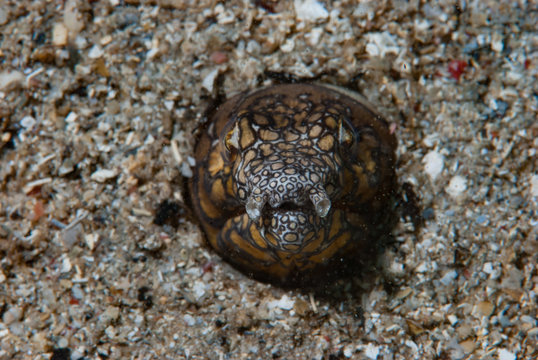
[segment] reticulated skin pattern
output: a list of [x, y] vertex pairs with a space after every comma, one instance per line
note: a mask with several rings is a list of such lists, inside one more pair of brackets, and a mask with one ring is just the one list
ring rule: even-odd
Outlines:
[[309, 84], [288, 84], [273, 86], [233, 97], [219, 107], [200, 130], [195, 146], [196, 167], [189, 188], [192, 204], [208, 242], [220, 255], [240, 270], [261, 280], [284, 284], [302, 281], [315, 282], [316, 276], [346, 262], [359, 258], [366, 248], [376, 241], [376, 230], [387, 213], [394, 185], [395, 139], [389, 130], [389, 124], [359, 96], [339, 88]]

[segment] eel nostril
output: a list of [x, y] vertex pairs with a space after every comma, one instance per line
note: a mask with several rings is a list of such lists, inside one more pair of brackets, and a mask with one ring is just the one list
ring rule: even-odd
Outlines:
[[330, 199], [325, 190], [322, 186], [319, 185], [312, 188], [309, 195], [312, 202], [315, 208], [317, 215], [321, 217], [325, 217], [328, 213], [331, 207], [331, 203]]
[[269, 203], [271, 207], [276, 208], [280, 206], [281, 202], [281, 198], [279, 194], [272, 194], [269, 199]]
[[248, 198], [245, 208], [247, 213], [249, 217], [252, 221], [257, 221], [260, 217], [264, 206], [267, 200], [266, 196], [264, 195], [255, 195], [251, 194]]

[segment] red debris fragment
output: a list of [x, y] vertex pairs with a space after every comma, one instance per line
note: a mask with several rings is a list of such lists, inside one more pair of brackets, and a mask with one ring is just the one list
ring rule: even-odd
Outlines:
[[32, 220], [35, 221], [39, 220], [45, 213], [44, 209], [44, 205], [42, 201], [41, 200], [37, 200], [34, 205], [33, 210], [33, 216]]
[[524, 63], [524, 67], [527, 71], [530, 68], [531, 64], [531, 60], [529, 59], [525, 59]]
[[72, 305], [79, 305], [80, 303], [78, 299], [74, 297], [71, 297], [69, 301], [69, 304]]
[[214, 51], [210, 56], [210, 60], [216, 64], [220, 64], [224, 63], [228, 61], [228, 57], [226, 53], [221, 51]]
[[490, 133], [490, 135], [491, 139], [495, 139], [499, 137], [499, 132], [495, 130], [491, 130]]
[[452, 78], [459, 81], [467, 66], [467, 62], [466, 62], [462, 60], [453, 60], [449, 62], [448, 67], [448, 71], [450, 74]]
[[280, 9], [276, 9], [279, 7], [278, 1], [280, 0], [255, 0], [254, 3], [258, 6], [262, 8], [271, 13], [276, 13]]
[[138, 190], [138, 184], [130, 186], [127, 190], [128, 195], [130, 195], [134, 193]]
[[204, 274], [213, 270], [214, 264], [213, 262], [209, 261], [202, 266], [202, 273]]
[[28, 196], [36, 196], [41, 194], [42, 186], [43, 185], [39, 185], [32, 187], [27, 193]]
[[159, 235], [160, 239], [165, 240], [169, 240], [170, 238], [168, 234], [164, 232], [160, 232]]

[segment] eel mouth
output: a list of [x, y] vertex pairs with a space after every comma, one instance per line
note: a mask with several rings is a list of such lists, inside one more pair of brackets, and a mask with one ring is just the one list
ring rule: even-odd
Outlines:
[[249, 217], [253, 221], [258, 221], [265, 211], [267, 202], [270, 206], [272, 211], [280, 213], [285, 212], [310, 212], [309, 210], [313, 209], [318, 217], [323, 218], [327, 216], [331, 208], [331, 201], [322, 185], [316, 185], [302, 191], [300, 195], [292, 198], [284, 199], [278, 194], [271, 193], [270, 191], [262, 192], [259, 188], [255, 188], [247, 199], [245, 209]]
[[313, 207], [307, 206], [305, 205], [307, 204], [300, 205], [293, 202], [285, 202], [283, 203], [277, 207], [272, 209], [272, 212], [276, 213], [289, 212], [302, 212], [309, 213], [313, 211]]
[[319, 216], [318, 210], [311, 201], [300, 202], [286, 201], [274, 207], [268, 205], [263, 208], [260, 215], [256, 221], [258, 229], [269, 244], [283, 251], [290, 251], [294, 253], [298, 252], [312, 240], [316, 237], [320, 230], [332, 216], [329, 208], [323, 217]]

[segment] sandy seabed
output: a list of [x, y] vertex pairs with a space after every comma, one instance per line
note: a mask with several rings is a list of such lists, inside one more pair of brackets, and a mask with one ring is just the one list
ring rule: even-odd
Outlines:
[[[0, 14], [0, 359], [481, 359], [520, 360], [538, 357], [538, 217], [537, 122], [538, 4], [532, 1], [277, 1], [81, 0], [2, 1]], [[391, 122], [399, 140], [397, 172], [404, 199], [412, 198], [393, 232], [395, 242], [385, 250], [375, 267], [323, 291], [287, 290], [252, 280], [230, 267], [203, 244], [201, 232], [183, 209], [182, 180], [192, 174], [192, 135], [211, 99], [274, 83], [268, 71], [349, 86], [366, 96]], [[177, 218], [154, 224], [164, 200]]]

